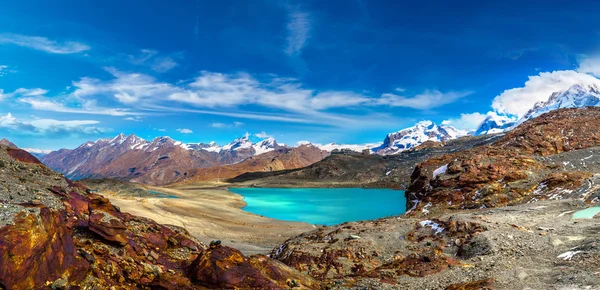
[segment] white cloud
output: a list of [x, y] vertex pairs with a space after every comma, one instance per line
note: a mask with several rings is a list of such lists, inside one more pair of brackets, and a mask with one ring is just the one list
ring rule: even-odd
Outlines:
[[255, 136], [262, 139], [270, 138], [274, 137], [272, 135], [268, 134], [264, 131], [259, 132], [261, 133], [257, 133], [253, 135]]
[[211, 123], [209, 126], [213, 128], [226, 128], [230, 125], [223, 123]]
[[124, 118], [124, 120], [129, 121], [140, 122], [144, 120], [144, 118], [140, 116], [134, 116], [132, 117], [128, 117]]
[[528, 81], [526, 81], [523, 87], [506, 90], [495, 98], [491, 107], [499, 113], [504, 114], [515, 115], [521, 117], [538, 102], [548, 100], [552, 93], [566, 90], [576, 84], [600, 84], [598, 79], [590, 75], [584, 73], [580, 73], [572, 70], [567, 70], [563, 71], [543, 72], [538, 75], [529, 77]]
[[311, 28], [311, 21], [310, 16], [308, 13], [300, 11], [297, 7], [293, 9], [290, 9], [289, 18], [287, 25], [288, 34], [287, 39], [287, 45], [285, 49], [285, 53], [292, 56], [300, 54], [310, 36]]
[[0, 34], [0, 44], [14, 44], [20, 46], [57, 54], [71, 54], [78, 53], [89, 50], [91, 47], [83, 43], [72, 41], [59, 42], [51, 40], [45, 37], [33, 36], [29, 36], [17, 34]]
[[473, 93], [469, 91], [463, 92], [450, 92], [444, 93], [437, 90], [427, 90], [422, 93], [411, 97], [402, 96], [390, 93], [383, 94], [381, 98], [377, 100], [377, 104], [384, 105], [388, 105], [394, 107], [407, 107], [422, 110], [432, 109], [438, 107], [454, 102]]
[[185, 128], [180, 128], [175, 130], [179, 132], [179, 133], [186, 134], [192, 134], [193, 132], [192, 130]]
[[151, 66], [152, 69], [157, 72], [163, 73], [168, 71], [178, 66], [178, 63], [171, 58], [169, 57], [164, 57], [156, 60]]
[[596, 55], [594, 56], [580, 56], [578, 60], [579, 64], [577, 71], [583, 73], [588, 73], [593, 75], [597, 77], [600, 77], [600, 55]]
[[27, 121], [25, 120], [20, 120], [8, 113], [6, 116], [0, 116], [0, 131], [7, 130], [16, 134], [42, 136], [60, 138], [60, 137], [76, 135], [98, 135], [107, 132], [108, 130], [104, 128], [100, 128], [92, 125], [100, 124], [95, 120], [66, 120], [68, 121], [49, 119], [44, 119], [40, 118]]
[[216, 123], [211, 123], [209, 126], [213, 128], [230, 128], [243, 126], [244, 124], [243, 122], [239, 122], [237, 121], [230, 124], [215, 122]]
[[487, 116], [486, 114], [483, 114], [476, 112], [468, 114], [465, 113], [461, 114], [459, 118], [451, 119], [446, 120], [441, 123], [444, 125], [450, 125], [458, 129], [465, 130], [471, 130], [476, 128]]

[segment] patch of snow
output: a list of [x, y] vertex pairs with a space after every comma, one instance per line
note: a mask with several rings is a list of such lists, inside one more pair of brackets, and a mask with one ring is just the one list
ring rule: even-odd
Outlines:
[[442, 227], [438, 224], [430, 220], [424, 220], [426, 221], [421, 221], [419, 224], [423, 227], [431, 227], [434, 231], [436, 235], [439, 234], [444, 231], [444, 228]]
[[557, 258], [565, 260], [571, 260], [574, 256], [583, 252], [584, 251], [568, 251], [566, 252], [561, 254], [557, 256]]
[[52, 152], [53, 150], [46, 149], [28, 148], [21, 148], [21, 149], [30, 153], [39, 154], [48, 154]]
[[433, 179], [434, 179], [439, 175], [441, 174], [445, 174], [447, 170], [448, 164], [447, 164], [445, 165], [444, 165], [436, 169], [433, 173]]

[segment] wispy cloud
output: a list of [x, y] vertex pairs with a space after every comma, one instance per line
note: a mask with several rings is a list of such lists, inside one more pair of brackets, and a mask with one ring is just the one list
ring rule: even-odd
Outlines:
[[146, 49], [142, 49], [139, 54], [133, 55], [128, 55], [129, 62], [136, 65], [142, 65], [147, 66], [151, 69], [157, 72], [162, 73], [166, 72], [174, 68], [179, 65], [171, 56], [160, 55], [158, 51], [154, 50]]
[[80, 53], [91, 49], [91, 47], [84, 43], [73, 41], [68, 41], [60, 42], [49, 39], [45, 37], [35, 36], [31, 36], [16, 34], [0, 34], [0, 44], [11, 44], [56, 54], [69, 54]]
[[58, 138], [66, 136], [76, 136], [99, 135], [108, 131], [108, 129], [90, 125], [99, 124], [99, 121], [93, 120], [69, 120], [65, 121], [50, 119], [44, 119], [40, 118], [31, 120], [19, 120], [10, 113], [0, 117], [0, 131], [8, 131], [14, 134], [25, 135], [31, 135], [48, 137], [53, 138]]
[[193, 132], [192, 130], [185, 128], [180, 128], [175, 130], [178, 132], [184, 134], [192, 134]]
[[311, 18], [309, 13], [301, 11], [298, 7], [288, 7], [289, 12], [288, 17], [289, 19], [287, 25], [288, 36], [287, 37], [287, 45], [285, 49], [285, 53], [289, 55], [296, 55], [300, 54], [310, 36], [311, 28], [312, 30], [311, 22]]
[[228, 128], [239, 127], [243, 125], [245, 123], [236, 121], [237, 122], [229, 123], [221, 123], [217, 122], [209, 124], [209, 127], [216, 128]]
[[427, 90], [422, 93], [408, 97], [390, 93], [384, 94], [382, 96], [376, 103], [382, 105], [388, 105], [394, 107], [406, 107], [421, 110], [426, 110], [431, 109], [455, 102], [456, 101], [471, 94], [471, 91], [459, 92], [446, 92], [446, 93], [435, 90]]
[[101, 115], [119, 116], [136, 115], [142, 115], [146, 113], [133, 112], [128, 109], [108, 108], [100, 107], [95, 105], [95, 101], [86, 101], [79, 104], [79, 107], [69, 107], [64, 104], [57, 101], [44, 98], [22, 98], [18, 101], [31, 105], [32, 108], [37, 110], [67, 113]]

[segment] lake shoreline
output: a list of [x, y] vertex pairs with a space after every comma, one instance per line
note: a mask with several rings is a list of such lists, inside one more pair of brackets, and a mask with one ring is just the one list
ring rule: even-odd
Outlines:
[[289, 238], [316, 229], [313, 225], [305, 223], [283, 221], [270, 218], [242, 210], [246, 205], [243, 196], [230, 191], [223, 187], [218, 189], [175, 187], [176, 188], [154, 187], [145, 185], [141, 188], [178, 196], [178, 198], [160, 198], [149, 196], [129, 196], [125, 193], [101, 192], [124, 212], [153, 219], [162, 224], [172, 224], [184, 228], [206, 245], [213, 240], [221, 240], [223, 244], [237, 248], [246, 254], [266, 254]]

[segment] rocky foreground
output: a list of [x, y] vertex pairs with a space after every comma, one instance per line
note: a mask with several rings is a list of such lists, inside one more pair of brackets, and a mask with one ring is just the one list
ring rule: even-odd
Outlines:
[[86, 188], [65, 178], [49, 169], [28, 153], [11, 146], [0, 145], [0, 289], [203, 289], [207, 288], [282, 289], [292, 286], [300, 288], [320, 289], [320, 282], [264, 255], [246, 257], [237, 250], [215, 243], [208, 247], [198, 241], [182, 228], [159, 224], [151, 220], [124, 213], [102, 196], [88, 192]]

